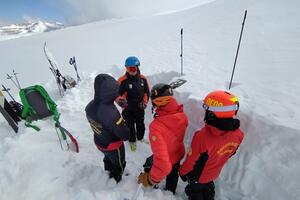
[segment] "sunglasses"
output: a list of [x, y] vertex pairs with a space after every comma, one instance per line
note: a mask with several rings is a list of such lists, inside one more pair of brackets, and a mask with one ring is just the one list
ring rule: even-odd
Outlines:
[[132, 67], [127, 67], [127, 71], [130, 72], [136, 72], [137, 71], [137, 67], [135, 66], [130, 66]]

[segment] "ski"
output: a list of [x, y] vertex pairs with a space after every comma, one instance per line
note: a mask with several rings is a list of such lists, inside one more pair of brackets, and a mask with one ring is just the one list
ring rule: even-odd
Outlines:
[[63, 96], [65, 91], [74, 87], [75, 87], [76, 83], [76, 81], [70, 76], [69, 75], [63, 76], [60, 72], [58, 68], [58, 65], [55, 60], [52, 54], [47, 47], [46, 42], [44, 44], [44, 52], [47, 59], [50, 65], [50, 69], [54, 76], [56, 80], [57, 85], [59, 90], [60, 95]]
[[18, 125], [17, 123], [12, 117], [9, 113], [12, 113], [13, 112], [8, 102], [1, 91], [0, 92], [0, 111], [1, 113], [4, 117], [8, 123], [14, 131], [16, 134], [18, 131]]
[[45, 41], [44, 45], [44, 49], [43, 47], [45, 55], [50, 65], [50, 69], [54, 76], [56, 80], [57, 85], [59, 90], [60, 95], [63, 96], [64, 94], [64, 92], [61, 79], [61, 75], [57, 67], [57, 63], [54, 60], [52, 55], [48, 49], [46, 43]]
[[3, 87], [2, 91], [5, 91], [10, 97], [15, 103], [16, 101], [10, 93], [9, 90], [10, 92], [10, 88], [6, 88], [2, 83], [2, 89]]

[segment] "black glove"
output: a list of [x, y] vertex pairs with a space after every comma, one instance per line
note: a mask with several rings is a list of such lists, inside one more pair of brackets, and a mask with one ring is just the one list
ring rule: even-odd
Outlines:
[[122, 98], [118, 99], [117, 103], [120, 107], [124, 108], [127, 107], [128, 103], [127, 105], [127, 100]]
[[138, 106], [141, 110], [146, 109], [147, 105], [142, 101], [143, 102], [140, 102]]
[[188, 179], [187, 175], [181, 176], [180, 174], [180, 179], [181, 177], [182, 181], [186, 182]]

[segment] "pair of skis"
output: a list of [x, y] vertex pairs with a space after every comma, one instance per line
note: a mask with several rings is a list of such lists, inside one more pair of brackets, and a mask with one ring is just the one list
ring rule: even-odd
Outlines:
[[4, 96], [1, 90], [0, 93], [0, 111], [3, 116], [14, 131], [16, 134], [18, 131], [18, 126], [17, 121], [12, 118], [11, 114], [8, 114], [12, 112], [13, 112], [11, 107], [10, 106], [8, 102]]
[[[63, 96], [65, 91], [70, 88], [75, 87], [76, 83], [76, 81], [71, 77], [67, 75], [65, 76], [62, 75], [58, 68], [58, 65], [54, 58], [52, 54], [47, 47], [46, 41], [43, 48], [45, 55], [50, 65], [50, 69], [52, 73], [56, 80], [57, 85], [59, 90], [60, 95]], [[81, 80], [78, 72], [77, 67], [76, 61], [74, 56], [69, 60], [69, 64], [73, 66], [75, 70], [77, 77], [77, 82], [79, 82]]]
[[[20, 118], [18, 114], [20, 111], [21, 113], [22, 105], [17, 102], [13, 97], [9, 91], [10, 91], [10, 89], [5, 87], [6, 86], [2, 85], [2, 91], [1, 90], [0, 93], [0, 111], [8, 123], [14, 131], [16, 134], [18, 131], [18, 122], [22, 120]], [[12, 100], [10, 102], [7, 100], [2, 92], [3, 91], [4, 91], [9, 95]], [[11, 80], [15, 83], [18, 88], [20, 88], [20, 85], [18, 80], [17, 77], [16, 78], [16, 83], [12, 78]], [[14, 70], [13, 72], [15, 76], [16, 76], [16, 72]]]

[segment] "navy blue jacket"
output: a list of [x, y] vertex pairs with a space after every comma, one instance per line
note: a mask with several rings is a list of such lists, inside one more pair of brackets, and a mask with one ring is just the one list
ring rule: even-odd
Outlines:
[[100, 74], [95, 78], [94, 85], [95, 93], [94, 98], [85, 108], [87, 118], [89, 122], [94, 133], [94, 139], [95, 143], [100, 150], [105, 150], [110, 151], [118, 148], [122, 145], [124, 141], [128, 140], [129, 136], [129, 130], [116, 107], [114, 104], [114, 101], [118, 95], [119, 86], [117, 81], [112, 77], [106, 74]]

